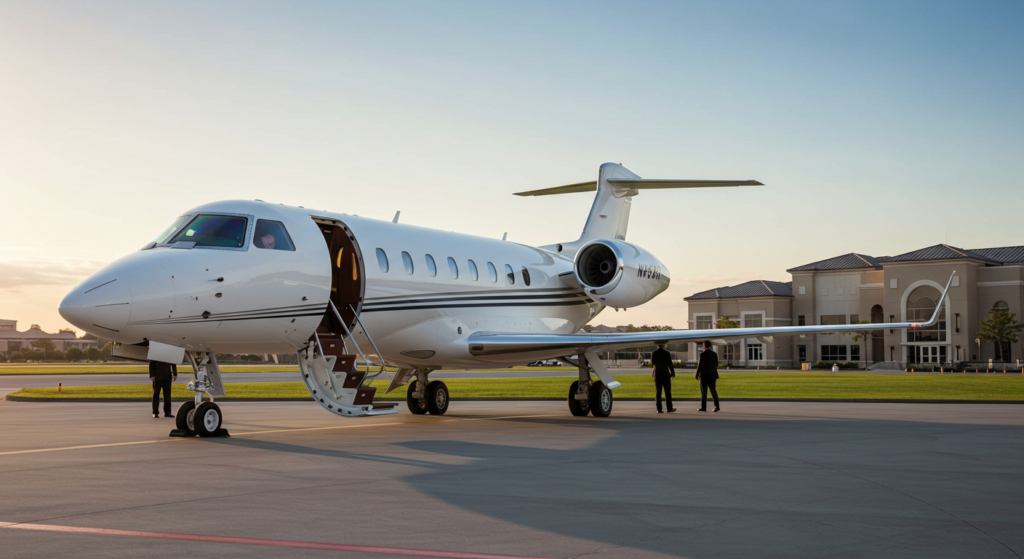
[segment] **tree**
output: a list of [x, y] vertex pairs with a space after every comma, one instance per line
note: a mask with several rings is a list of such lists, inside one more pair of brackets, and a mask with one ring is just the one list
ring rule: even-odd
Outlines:
[[1007, 361], [1011, 359], [1010, 350], [1011, 344], [1019, 342], [1021, 332], [1024, 328], [1024, 324], [1016, 320], [1016, 315], [1005, 308], [994, 308], [989, 311], [990, 318], [980, 321], [977, 337], [987, 343], [996, 343], [996, 360]]
[[102, 360], [106, 360], [110, 359], [112, 351], [112, 342], [108, 341], [100, 350]]
[[[739, 328], [741, 323], [731, 320], [728, 316], [723, 315], [716, 321], [715, 325], [716, 329], [722, 329]], [[722, 357], [725, 357], [726, 363], [731, 365], [731, 360], [735, 353], [734, 350], [734, 342], [726, 341], [727, 348]]]
[[91, 346], [86, 349], [85, 354], [87, 359], [91, 361], [98, 361], [102, 359], [102, 353], [100, 349], [94, 346]]
[[31, 330], [33, 329], [42, 330], [41, 326], [38, 324], [31, 324], [29, 328]]
[[68, 360], [74, 362], [80, 361], [86, 358], [86, 354], [80, 349], [75, 347], [71, 347], [65, 351], [65, 355]]
[[36, 348], [44, 352], [55, 351], [55, 345], [51, 340], [47, 339], [42, 339], [31, 342], [31, 345]]
[[[873, 331], [871, 330], [857, 330], [851, 340], [855, 342], [863, 340], [866, 341], [871, 339]], [[866, 362], [867, 344], [865, 343], [863, 352], [861, 352], [862, 361]], [[861, 320], [853, 324], [870, 324], [871, 321]], [[874, 359], [878, 359], [877, 355]]]
[[69, 328], [64, 328], [60, 329], [58, 333], [66, 333], [64, 332], [70, 333], [77, 336], [77, 331], [74, 329], [67, 327]]

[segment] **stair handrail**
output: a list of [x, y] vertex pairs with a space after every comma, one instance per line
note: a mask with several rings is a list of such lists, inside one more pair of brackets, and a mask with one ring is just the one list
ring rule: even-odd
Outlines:
[[[372, 377], [374, 378], [384, 372], [386, 368], [383, 357], [380, 351], [377, 347], [372, 337], [359, 317], [358, 313], [355, 310], [350, 303], [347, 307], [352, 311], [357, 322], [369, 341], [375, 352], [380, 358], [381, 363], [380, 370]], [[366, 361], [364, 357], [364, 362]]]
[[[329, 298], [329, 304], [334, 313], [346, 334], [352, 340], [356, 350], [365, 363], [370, 363], [362, 351], [359, 345], [355, 340], [353, 335], [345, 323], [340, 313], [332, 301]], [[358, 316], [356, 316], [356, 317], [358, 321]], [[369, 335], [367, 335], [368, 339]]]

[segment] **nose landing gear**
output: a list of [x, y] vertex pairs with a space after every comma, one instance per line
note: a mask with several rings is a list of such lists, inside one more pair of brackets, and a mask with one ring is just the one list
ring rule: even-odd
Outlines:
[[[230, 437], [229, 432], [222, 427], [223, 414], [213, 398], [226, 395], [215, 356], [210, 352], [189, 352], [185, 353], [194, 369], [194, 379], [188, 383], [188, 389], [195, 392], [195, 400], [183, 402], [175, 415], [176, 428], [169, 434], [173, 437]], [[205, 392], [209, 400], [204, 403], [202, 397]]]

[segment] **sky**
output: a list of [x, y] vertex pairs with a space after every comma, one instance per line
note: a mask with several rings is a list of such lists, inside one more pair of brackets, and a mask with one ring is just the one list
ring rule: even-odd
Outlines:
[[785, 269], [841, 254], [893, 255], [944, 242], [962, 248], [1024, 245], [1024, 56], [1024, 3], [916, 1], [501, 2], [127, 1], [60, 2], [6, 0], [0, 4], [0, 318], [40, 324], [49, 332], [67, 326], [55, 309], [62, 296], [89, 273], [141, 246], [186, 209], [219, 199], [258, 199], [387, 219], [400, 209], [403, 222], [539, 245], [577, 239], [592, 201], [592, 194], [529, 198], [511, 196], [516, 191], [594, 180], [600, 163], [616, 161], [644, 178], [757, 179], [764, 187], [646, 191], [634, 198], [628, 239], [657, 255], [673, 277], [670, 289], [643, 307], [598, 316], [597, 324], [665, 324], [686, 328], [686, 295], [754, 279], [790, 281]]

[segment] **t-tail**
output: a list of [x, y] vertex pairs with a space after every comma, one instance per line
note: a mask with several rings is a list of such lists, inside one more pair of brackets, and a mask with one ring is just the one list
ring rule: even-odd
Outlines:
[[691, 188], [758, 186], [763, 184], [755, 180], [688, 180], [666, 179], [643, 179], [620, 164], [606, 163], [600, 166], [598, 180], [555, 187], [515, 193], [519, 196], [540, 196], [581, 192], [597, 192], [594, 202], [580, 238], [576, 241], [556, 244], [551, 246], [560, 252], [573, 254], [588, 242], [599, 239], [625, 240], [628, 226], [632, 198], [642, 189]]

